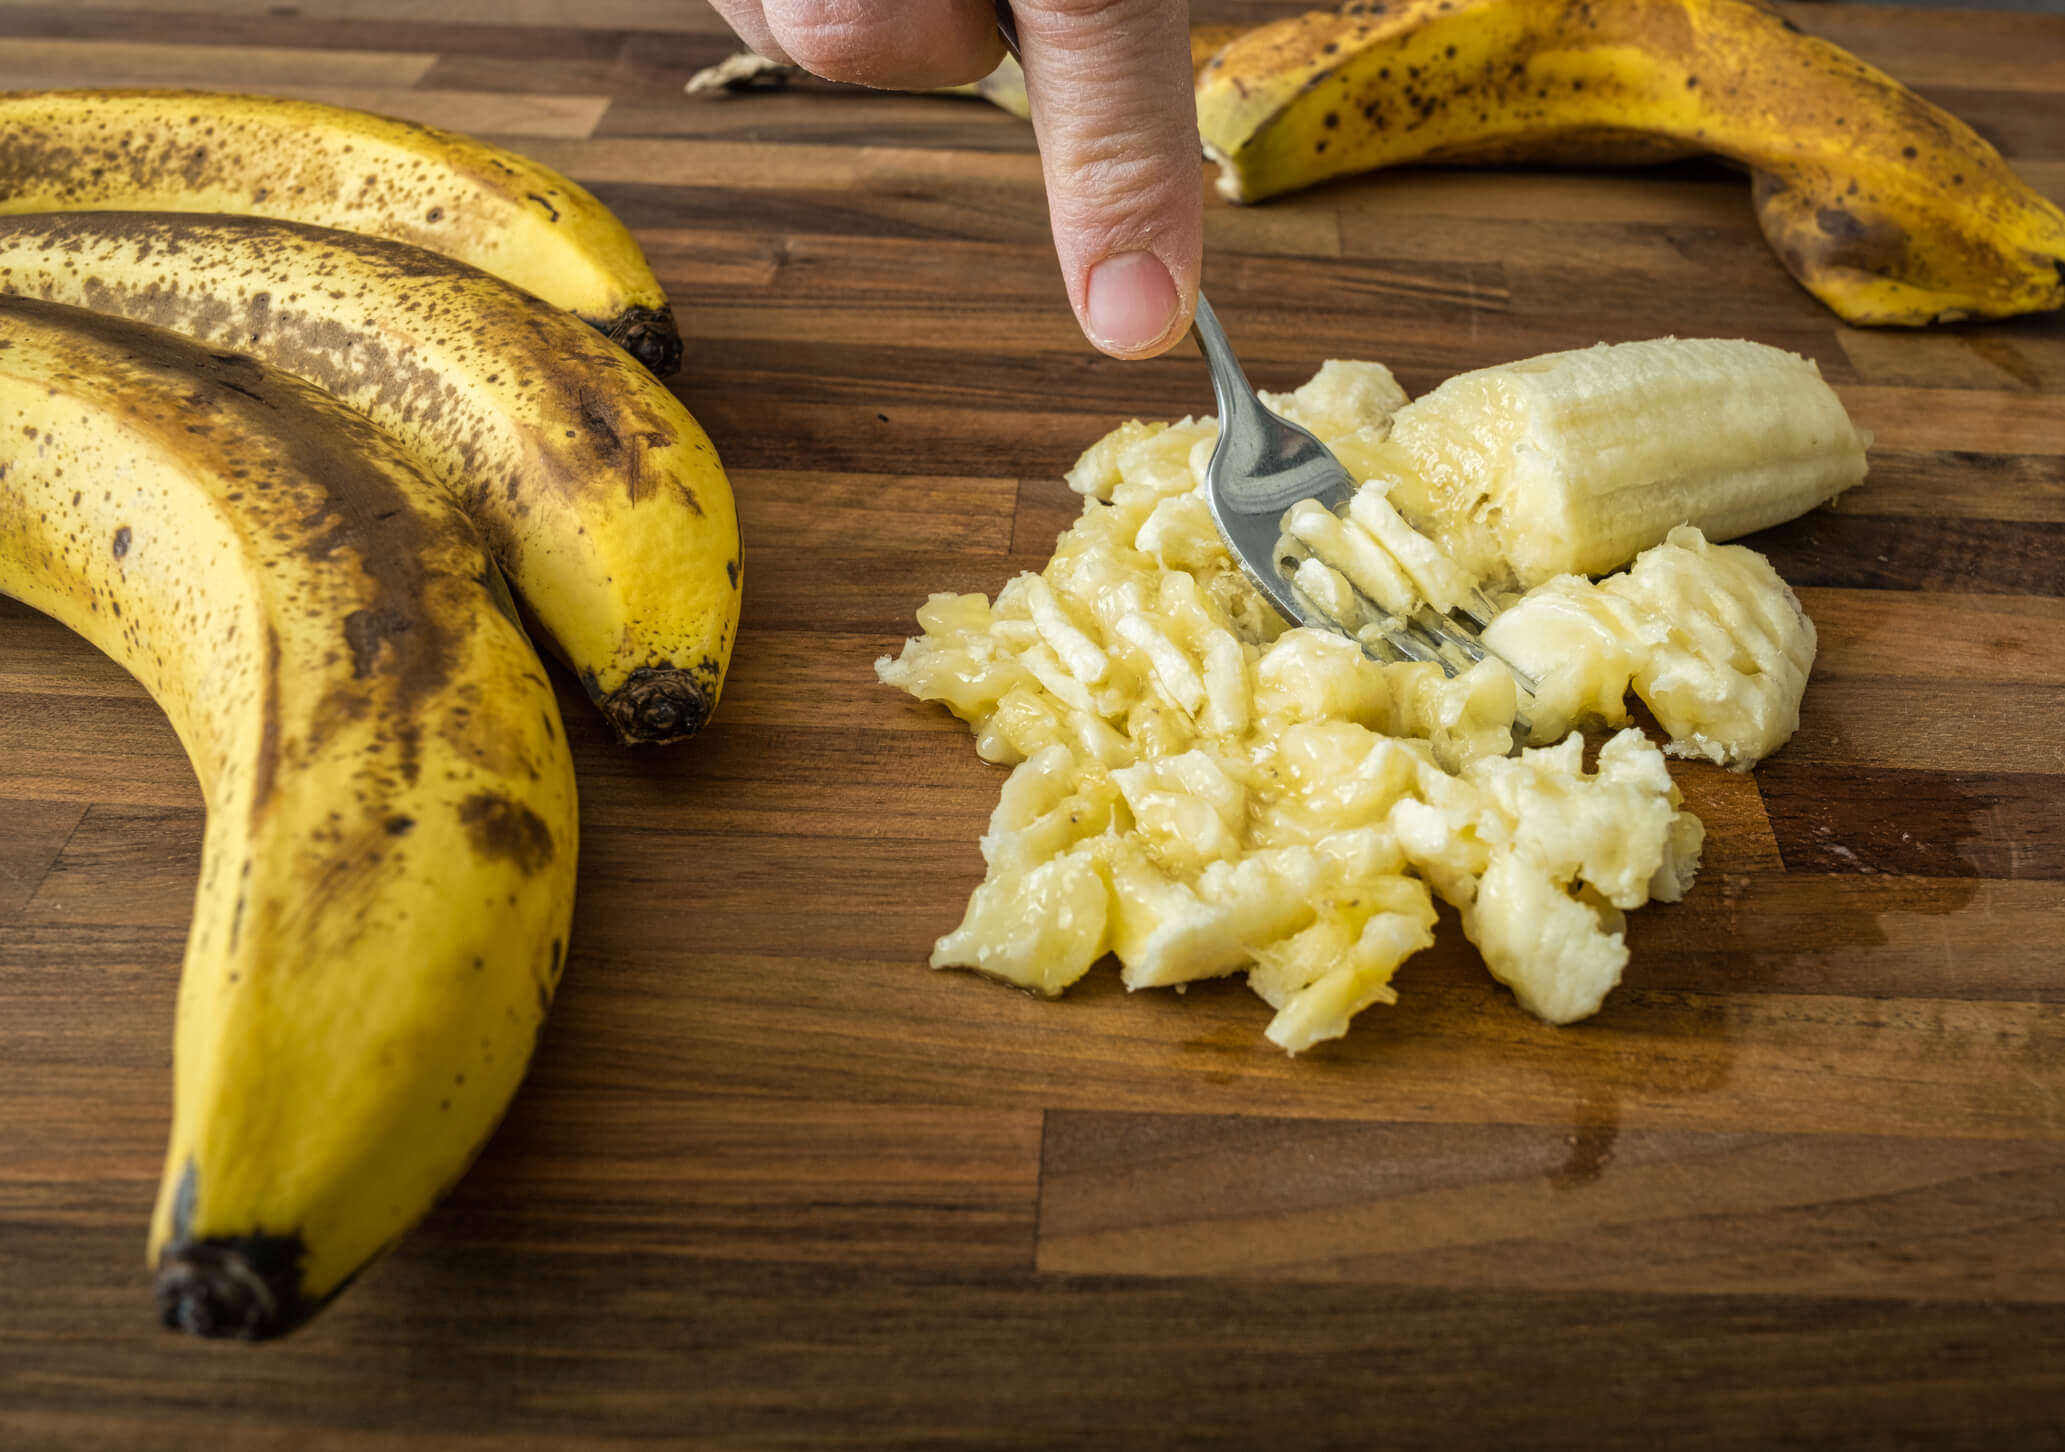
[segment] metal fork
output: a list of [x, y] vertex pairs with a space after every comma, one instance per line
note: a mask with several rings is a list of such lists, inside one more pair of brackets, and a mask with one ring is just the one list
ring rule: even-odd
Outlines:
[[[1297, 502], [1310, 498], [1338, 516], [1357, 491], [1357, 482], [1313, 433], [1269, 410], [1247, 379], [1212, 308], [1200, 292], [1192, 332], [1208, 366], [1220, 420], [1220, 434], [1207, 468], [1207, 498], [1215, 523], [1244, 574], [1288, 620], [1348, 634], [1347, 628], [1306, 599], [1287, 576], [1296, 561], [1279, 556], [1283, 516]], [[1381, 643], [1399, 659], [1435, 662], [1450, 676], [1492, 655], [1478, 636], [1497, 609], [1479, 590], [1453, 617], [1424, 604], [1405, 621], [1364, 600], [1367, 614], [1377, 618]], [[1367, 650], [1370, 642], [1352, 634]]]
[[[1312, 499], [1339, 515], [1358, 488], [1354, 479], [1315, 435], [1268, 409], [1246, 377], [1211, 306], [1199, 292], [1192, 333], [1207, 363], [1220, 419], [1220, 434], [1207, 469], [1207, 500], [1216, 525], [1243, 573], [1288, 621], [1344, 634], [1375, 656], [1435, 663], [1450, 677], [1491, 655], [1478, 636], [1497, 610], [1481, 591], [1453, 616], [1424, 605], [1408, 620], [1400, 620], [1358, 596], [1374, 620], [1382, 649], [1322, 611], [1293, 586], [1278, 552], [1283, 515], [1299, 500]], [[994, 0], [997, 27], [1008, 49], [1023, 63], [1009, 0]], [[1533, 681], [1501, 659], [1522, 685], [1532, 690]]]

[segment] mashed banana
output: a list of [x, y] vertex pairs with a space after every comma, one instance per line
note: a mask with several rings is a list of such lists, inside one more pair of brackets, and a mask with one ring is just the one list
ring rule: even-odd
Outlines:
[[[1212, 524], [1201, 481], [1217, 435], [1213, 419], [1122, 426], [1087, 450], [1067, 478], [1086, 503], [1043, 571], [1014, 578], [997, 596], [935, 594], [917, 614], [923, 633], [876, 665], [880, 678], [967, 720], [985, 759], [1013, 767], [981, 845], [988, 872], [931, 962], [974, 969], [1046, 995], [1058, 995], [1109, 952], [1129, 988], [1168, 987], [1238, 972], [1275, 1011], [1266, 1035], [1291, 1053], [1344, 1033], [1356, 1012], [1396, 999], [1390, 981], [1402, 961], [1431, 943], [1436, 898], [1451, 905], [1491, 971], [1530, 1011], [1559, 1024], [1594, 1013], [1626, 967], [1625, 912], [1682, 897], [1696, 872], [1704, 831], [1671, 781], [1662, 752], [1634, 728], [1610, 737], [1588, 770], [1576, 724], [1625, 725], [1630, 690], [1647, 702], [1678, 751], [1745, 768], [1791, 735], [1814, 652], [1814, 628], [1763, 557], [1660, 518], [1629, 534], [1630, 483], [1603, 490], [1581, 480], [1581, 453], [1555, 434], [1545, 396], [1570, 401], [1588, 446], [1611, 445], [1601, 410], [1644, 432], [1641, 459], [1669, 461], [1682, 494], [1697, 450], [1647, 438], [1675, 424], [1597, 395], [1599, 377], [1672, 375], [1674, 357], [1725, 382], [1746, 358], [1780, 397], [1771, 410], [1730, 404], [1745, 429], [1777, 427], [1788, 489], [1802, 499], [1852, 481], [1861, 437], [1819, 397], [1797, 407], [1782, 398], [1813, 366], [1755, 345], [1631, 345], [1632, 361], [1585, 352], [1513, 366], [1518, 384], [1441, 389], [1414, 406], [1380, 365], [1331, 361], [1302, 389], [1266, 401], [1316, 432], [1365, 483], [1340, 516], [1310, 504], [1287, 514], [1282, 545], [1300, 592], [1345, 631], [1289, 627], [1242, 577]], [[1526, 402], [1525, 453], [1547, 449], [1566, 496], [1612, 498], [1612, 528], [1645, 548], [1626, 572], [1600, 582], [1553, 573], [1524, 595], [1510, 589], [1518, 571], [1476, 557], [1508, 506], [1479, 491], [1480, 516], [1441, 517], [1410, 506], [1437, 474], [1462, 498], [1467, 450], [1444, 462], [1426, 451], [1447, 426], [1431, 404], [1445, 396], [1478, 411], [1508, 394]], [[1531, 691], [1494, 659], [1448, 675], [1435, 663], [1383, 662], [1382, 632], [1417, 609], [1465, 606], [1489, 590], [1501, 598], [1486, 641], [1528, 677]], [[1712, 451], [1759, 478], [1773, 471], [1756, 449], [1731, 436]], [[1412, 472], [1400, 472], [1394, 426], [1414, 409]], [[1744, 489], [1725, 469], [1712, 474], [1714, 497], [1741, 513]], [[1808, 436], [1826, 435], [1824, 484], [1806, 484]], [[1568, 538], [1533, 549], [1528, 568], [1587, 545]], [[1700, 393], [1673, 375], [1650, 391], [1681, 402]], [[1584, 387], [1543, 391], [1540, 376], [1562, 370]], [[1512, 755], [1519, 720], [1545, 745]]]
[[[960, 926], [938, 943], [934, 965], [971, 967], [1045, 994], [1057, 994], [1112, 951], [1130, 987], [1169, 986], [1239, 971], [1277, 1011], [1268, 1036], [1291, 1051], [1342, 1033], [1356, 1011], [1391, 997], [1396, 966], [1431, 941], [1433, 890], [1458, 907], [1474, 905], [1487, 872], [1497, 893], [1472, 911], [1477, 938], [1498, 944], [1498, 970], [1538, 1009], [1564, 1019], [1592, 1011], [1626, 962], [1617, 915], [1660, 889], [1673, 897], [1690, 875], [1699, 837], [1652, 745], [1626, 732], [1590, 774], [1565, 750], [1506, 757], [1518, 698], [1511, 674], [1489, 663], [1451, 681], [1433, 664], [1381, 664], [1331, 632], [1287, 628], [1239, 576], [1205, 510], [1198, 483], [1216, 433], [1210, 420], [1126, 426], [1090, 449], [1070, 478], [1091, 499], [1043, 572], [1014, 579], [997, 597], [935, 595], [919, 614], [924, 633], [877, 667], [883, 680], [948, 707], [973, 726], [984, 757], [1014, 766], [981, 847], [989, 869]], [[1303, 390], [1272, 402], [1344, 449], [1403, 400], [1382, 369], [1332, 364]], [[1529, 953], [1527, 924], [1500, 920], [1548, 901], [1567, 904], [1553, 951]], [[1555, 841], [1521, 815], [1547, 794], [1562, 811]]]

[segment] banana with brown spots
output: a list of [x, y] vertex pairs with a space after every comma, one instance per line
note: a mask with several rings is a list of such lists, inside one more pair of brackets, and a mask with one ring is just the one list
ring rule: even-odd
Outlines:
[[177, 1008], [171, 1141], [149, 1243], [163, 1319], [194, 1334], [264, 1338], [291, 1331], [419, 1219], [470, 1163], [516, 1089], [561, 972], [575, 882], [576, 808], [572, 763], [549, 686], [474, 526], [377, 428], [321, 391], [258, 363], [137, 323], [38, 301], [0, 297], [0, 589], [72, 627], [129, 670], [165, 709], [189, 753], [208, 809], [200, 876]]
[[335, 106], [287, 98], [179, 90], [80, 90], [0, 93], [0, 213], [76, 210], [158, 210], [274, 217], [388, 237], [467, 261], [576, 314], [663, 377], [678, 368], [682, 343], [663, 289], [631, 233], [591, 193], [553, 169], [501, 147], [451, 131]]
[[79, 305], [168, 328], [253, 357], [325, 388], [381, 425], [471, 513], [552, 650], [568, 662], [624, 741], [661, 742], [692, 735], [706, 720], [720, 693], [739, 619], [742, 561], [734, 499], [713, 445], [681, 402], [643, 368], [561, 311], [467, 264], [384, 239], [260, 218], [105, 212], [0, 217], [0, 291]]
[[1992, 146], [1961, 121], [1835, 45], [1808, 35], [1759, 0], [1390, 0], [1283, 19], [1247, 32], [1219, 50], [1197, 76], [1200, 135], [1228, 198], [1250, 202], [1348, 174], [1413, 163], [1532, 162], [1628, 164], [1708, 151], [1750, 167], [1758, 222], [1781, 262], [1806, 289], [1850, 324], [1915, 325], [2065, 307], [2065, 212], [2023, 181]]

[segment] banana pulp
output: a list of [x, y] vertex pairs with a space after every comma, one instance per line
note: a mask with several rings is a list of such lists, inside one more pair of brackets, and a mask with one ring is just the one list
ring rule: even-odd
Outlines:
[[637, 243], [620, 221], [589, 192], [558, 172], [505, 149], [458, 133], [320, 103], [273, 97], [176, 90], [82, 90], [0, 93], [0, 213], [105, 210], [240, 214], [272, 217], [386, 237], [467, 261], [578, 315], [662, 376], [678, 367], [682, 342], [664, 293]]
[[[1826, 501], [1861, 474], [1865, 441], [1808, 361], [1746, 341], [1669, 339], [1546, 356], [1454, 378], [1412, 403], [1381, 365], [1331, 361], [1303, 388], [1264, 402], [1316, 434], [1364, 484], [1340, 517], [1314, 505], [1287, 513], [1285, 551], [1304, 551], [1294, 582], [1341, 630], [1290, 626], [1247, 581], [1214, 526], [1203, 481], [1218, 434], [1213, 419], [1123, 426], [1085, 452], [1068, 479], [1086, 503], [1041, 573], [1018, 575], [996, 595], [933, 595], [899, 656], [877, 662], [878, 677], [969, 722], [983, 758], [1013, 767], [981, 844], [986, 876], [931, 958], [1056, 996], [1110, 952], [1130, 989], [1240, 973], [1276, 1012], [1265, 1034], [1291, 1053], [1344, 1033], [1356, 1012], [1395, 1000], [1394, 972], [1431, 941], [1435, 898], [1452, 905], [1490, 972], [1532, 1013], [1561, 1024], [1596, 1011], [1626, 966], [1625, 912], [1683, 896], [1696, 870], [1704, 831], [1669, 777], [1666, 750], [1746, 769], [1792, 735], [1815, 646], [1813, 626], [1766, 560], [1700, 533], [1759, 527]], [[1345, 632], [1469, 595], [1480, 581], [1508, 597], [1484, 639], [1526, 671], [1531, 689], [1494, 658], [1448, 674], [1432, 661], [1386, 661]], [[1578, 724], [1626, 725], [1630, 690], [1648, 703], [1672, 736], [1663, 750], [1624, 728], [1586, 765]], [[1509, 755], [1523, 710], [1543, 746]], [[1598, 584], [1575, 572], [1617, 568], [1634, 567]]]
[[1626, 697], [1632, 692], [1646, 704], [1671, 740], [1665, 750], [1744, 770], [1782, 746], [1798, 728], [1800, 705], [1817, 648], [1817, 630], [1793, 593], [1761, 554], [1741, 546], [1713, 544], [1698, 530], [1685, 525], [1637, 557], [1629, 569], [1597, 583], [1577, 575], [1556, 576], [1504, 609], [1483, 633], [1484, 644], [1531, 679], [1527, 713], [1536, 742], [1556, 741], [1575, 724], [1597, 720], [1616, 727], [1627, 723]]
[[[978, 595], [935, 595], [918, 613], [923, 633], [876, 667], [882, 681], [947, 706], [974, 728], [980, 755], [1012, 767], [980, 846], [986, 869], [960, 924], [935, 944], [934, 967], [966, 967], [1048, 996], [1059, 995], [1110, 952], [1128, 989], [1167, 987], [1238, 973], [1275, 1010], [1265, 1035], [1289, 1053], [1344, 1034], [1356, 1013], [1395, 1000], [1394, 972], [1432, 941], [1436, 898], [1481, 912], [1466, 920], [1490, 967], [1536, 1011], [1562, 1022], [1595, 1010], [1627, 961], [1619, 914], [1646, 901], [1679, 897], [1697, 865], [1700, 826], [1682, 807], [1657, 748], [1629, 730], [1584, 767], [1579, 741], [1511, 758], [1515, 679], [1491, 661], [1451, 680], [1433, 663], [1381, 664], [1344, 636], [1279, 619], [1228, 555], [1204, 504], [1202, 474], [1217, 434], [1211, 419], [1130, 426], [1088, 451], [1069, 481], [1091, 498], [1042, 573], [1017, 576], [991, 602]], [[1269, 402], [1334, 445], [1362, 427], [1380, 427], [1388, 388], [1356, 386], [1378, 370], [1335, 363], [1299, 392]]]
[[1473, 577], [1527, 589], [1559, 573], [1599, 574], [1621, 566], [1683, 524], [1723, 540], [1781, 523], [1832, 499], [1864, 478], [1869, 435], [1857, 429], [1813, 361], [1780, 349], [1741, 339], [1655, 339], [1565, 351], [1455, 375], [1389, 417], [1387, 435], [1353, 454], [1358, 479], [1383, 481], [1390, 503], [1407, 512]]
[[678, 399], [647, 371], [563, 312], [468, 264], [382, 238], [262, 218], [125, 212], [0, 216], [0, 292], [79, 305], [161, 326], [249, 355], [319, 385], [375, 420], [465, 505], [553, 651], [566, 660], [624, 741], [665, 742], [690, 736], [705, 723], [720, 694], [739, 619], [742, 555], [734, 498], [711, 441]]
[[190, 757], [208, 810], [203, 855], [177, 1010], [172, 1131], [149, 1243], [164, 1319], [198, 1334], [275, 1337], [305, 1320], [426, 1212], [481, 1148], [518, 1084], [563, 967], [576, 857], [575, 782], [554, 698], [478, 533], [449, 497], [364, 418], [298, 379], [164, 331], [45, 302], [0, 297], [0, 588], [76, 630], [128, 669], [165, 709]]
[[[1815, 629], [1782, 579], [1753, 550], [1711, 543], [1775, 524], [1829, 501], [1864, 477], [1868, 441], [1809, 359], [1744, 339], [1659, 339], [1561, 352], [1454, 376], [1413, 403], [1364, 385], [1378, 407], [1335, 446], [1363, 481], [1340, 516], [1307, 499], [1286, 512], [1278, 557], [1295, 565], [1291, 587], [1306, 607], [1384, 660], [1398, 657], [1390, 634], [1424, 608], [1447, 614], [1486, 589], [1507, 599], [1482, 641], [1526, 681], [1519, 707], [1534, 741], [1548, 745], [1589, 719], [1625, 726], [1630, 690], [1648, 704], [1671, 738], [1667, 750], [1746, 769], [1792, 736], [1815, 648]], [[1450, 665], [1467, 673], [1473, 662], [1450, 646]], [[1632, 562], [1632, 569], [1601, 582], [1586, 579]]]

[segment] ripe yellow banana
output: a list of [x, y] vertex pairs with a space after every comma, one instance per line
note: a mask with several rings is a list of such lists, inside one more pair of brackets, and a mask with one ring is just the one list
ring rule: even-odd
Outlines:
[[80, 305], [172, 329], [250, 355], [325, 388], [379, 423], [471, 513], [553, 650], [568, 662], [624, 740], [657, 743], [699, 730], [717, 700], [737, 628], [742, 564], [734, 499], [712, 444], [680, 401], [652, 376], [566, 314], [468, 265], [394, 241], [261, 218], [90, 212], [0, 218], [0, 292]]
[[69, 625], [130, 670], [167, 711], [191, 757], [209, 813], [178, 1009], [172, 1134], [149, 1244], [164, 1319], [196, 1334], [264, 1338], [293, 1329], [416, 1221], [467, 1166], [515, 1091], [559, 976], [571, 909], [576, 848], [575, 781], [554, 698], [473, 525], [376, 427], [313, 387], [244, 358], [131, 322], [38, 301], [0, 297], [0, 589]]
[[2022, 181], [1993, 147], [1960, 121], [1834, 45], [1802, 33], [1759, 0], [1396, 0], [1388, 5], [1288, 18], [1235, 38], [1198, 75], [1200, 133], [1227, 197], [1248, 202], [1378, 166], [1447, 161], [1637, 161], [1698, 152], [1718, 153], [1752, 167], [1759, 224], [1784, 265], [1815, 296], [1851, 324], [1920, 324], [2065, 307], [2065, 213]]
[[0, 93], [0, 213], [76, 210], [156, 210], [268, 216], [392, 238], [471, 263], [578, 315], [662, 376], [678, 368], [681, 343], [666, 297], [634, 238], [596, 198], [565, 176], [515, 153], [457, 133], [344, 108], [282, 98], [186, 91], [90, 90]]

